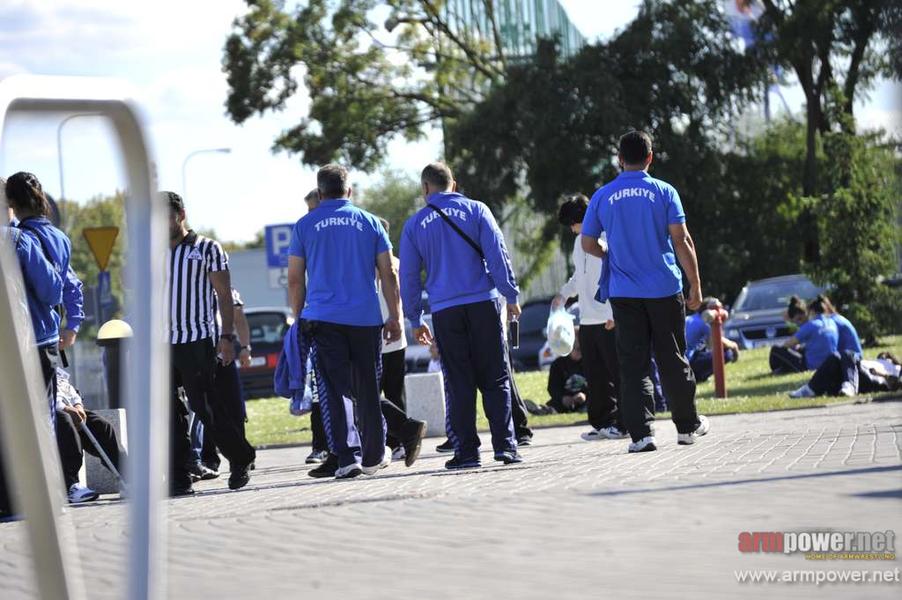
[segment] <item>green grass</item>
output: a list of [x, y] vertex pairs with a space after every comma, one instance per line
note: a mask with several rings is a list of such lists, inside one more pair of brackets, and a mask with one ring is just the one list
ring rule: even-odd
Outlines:
[[[770, 373], [768, 365], [768, 348], [744, 351], [738, 362], [727, 366], [728, 399], [718, 399], [714, 397], [713, 379], [699, 385], [697, 398], [700, 412], [708, 415], [730, 413], [762, 412], [782, 409], [825, 406], [848, 400], [844, 398], [831, 398], [789, 399], [788, 393], [810, 379], [810, 373], [775, 376]], [[247, 405], [249, 417], [248, 438], [256, 446], [309, 443], [311, 439], [310, 416], [294, 417], [288, 413], [288, 400], [276, 398], [249, 401]], [[547, 400], [547, 372], [516, 373], [516, 380], [522, 396], [540, 404]], [[581, 423], [587, 421], [584, 413], [530, 416], [530, 426], [543, 427]], [[872, 358], [879, 352], [889, 350], [898, 356], [902, 355], [902, 335], [884, 338], [882, 346], [865, 349], [865, 357]], [[488, 425], [480, 405], [478, 413], [478, 428], [487, 431]], [[669, 413], [661, 413], [658, 418], [669, 418]]]

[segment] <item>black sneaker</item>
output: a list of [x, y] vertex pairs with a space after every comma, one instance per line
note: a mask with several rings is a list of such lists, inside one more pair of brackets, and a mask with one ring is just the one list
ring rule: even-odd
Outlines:
[[308, 476], [316, 478], [330, 478], [335, 476], [335, 473], [338, 468], [338, 460], [336, 456], [332, 454], [329, 454], [326, 460], [318, 466], [307, 472]]
[[217, 464], [216, 466], [206, 463], [202, 463], [201, 466], [202, 469], [201, 480], [210, 480], [218, 478], [220, 475], [219, 467]]
[[467, 469], [472, 469], [481, 467], [481, 462], [478, 457], [465, 459], [456, 456], [445, 462], [445, 468], [450, 470]]
[[170, 488], [170, 497], [174, 497], [191, 496], [195, 494], [195, 491], [192, 486], [190, 482], [183, 485], [175, 485]]
[[436, 447], [436, 451], [440, 453], [452, 453], [456, 451], [450, 439], [447, 439], [445, 442]]
[[199, 462], [194, 462], [188, 468], [188, 473], [192, 481], [205, 480], [216, 479], [219, 475], [218, 471], [214, 471], [203, 464]]
[[404, 426], [405, 434], [405, 438], [402, 444], [404, 451], [405, 464], [408, 468], [413, 465], [417, 459], [421, 450], [422, 441], [426, 434], [427, 428], [427, 422], [413, 419], [409, 419]]
[[249, 481], [250, 477], [248, 467], [248, 465], [237, 466], [233, 465], [231, 468], [230, 476], [228, 482], [228, 487], [232, 490], [237, 490], [245, 486]]
[[506, 465], [509, 464], [519, 463], [523, 462], [522, 457], [515, 451], [507, 451], [495, 453], [494, 458], [495, 461], [502, 462]]
[[517, 438], [517, 442], [518, 446], [524, 447], [532, 445], [532, 435], [524, 435]]

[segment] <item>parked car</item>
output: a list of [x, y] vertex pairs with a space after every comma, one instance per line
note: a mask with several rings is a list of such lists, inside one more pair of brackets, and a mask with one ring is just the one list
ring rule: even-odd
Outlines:
[[238, 369], [245, 398], [270, 397], [274, 395], [273, 384], [273, 376], [283, 344], [283, 337], [294, 321], [290, 308], [285, 307], [263, 307], [259, 308], [246, 308], [244, 312], [247, 318], [250, 330], [251, 354], [251, 363], [249, 367]]
[[815, 285], [805, 275], [795, 274], [748, 282], [740, 292], [732, 306], [731, 315], [724, 326], [724, 336], [738, 343], [743, 349], [780, 344], [794, 333], [795, 327], [784, 321], [784, 314], [791, 296], [796, 295], [806, 300], [816, 297], [823, 289]]
[[[412, 327], [409, 321], [405, 319], [405, 335], [407, 339], [408, 346], [405, 350], [406, 373], [421, 373], [426, 372], [431, 358], [429, 347], [421, 344], [413, 338], [412, 331]], [[428, 325], [433, 332], [432, 325], [432, 317], [430, 313], [423, 316], [423, 322]]]

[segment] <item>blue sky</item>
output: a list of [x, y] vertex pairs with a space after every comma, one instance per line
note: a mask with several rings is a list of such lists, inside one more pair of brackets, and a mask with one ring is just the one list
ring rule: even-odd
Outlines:
[[[18, 73], [121, 77], [134, 85], [147, 114], [161, 188], [182, 191], [182, 161], [196, 149], [230, 147], [231, 154], [201, 154], [188, 162], [186, 199], [190, 220], [195, 227], [214, 228], [222, 239], [241, 240], [251, 239], [265, 224], [295, 221], [303, 213], [302, 195], [314, 185], [314, 174], [295, 157], [270, 152], [273, 138], [307, 111], [303, 94], [292, 100], [286, 110], [235, 126], [224, 115], [225, 77], [221, 70], [221, 49], [233, 19], [246, 9], [240, 0], [165, 0], [136, 2], [109, 0], [3, 0], [0, 12], [0, 77]], [[70, 120], [63, 130], [63, 161], [67, 196], [78, 201], [123, 187], [123, 177], [111, 136], [102, 120], [89, 117]], [[35, 172], [52, 195], [60, 194], [56, 141], [57, 126], [65, 114], [36, 117], [17, 117], [8, 123], [0, 153], [0, 173], [28, 170]], [[636, 15], [636, 0], [562, 0], [576, 26], [589, 38], [608, 36]], [[883, 83], [857, 111], [865, 126], [898, 126], [899, 113], [894, 102], [899, 88]], [[439, 152], [438, 134], [417, 144], [392, 143], [390, 166], [412, 174]], [[798, 88], [784, 91], [790, 105], [797, 111], [802, 99]], [[373, 180], [356, 173], [356, 184], [365, 186]]]

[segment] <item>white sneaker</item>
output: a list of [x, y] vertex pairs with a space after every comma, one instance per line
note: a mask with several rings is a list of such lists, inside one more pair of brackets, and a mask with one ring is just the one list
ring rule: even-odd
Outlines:
[[69, 503], [76, 504], [95, 500], [99, 497], [99, 493], [85, 486], [76, 483], [69, 487], [68, 492], [67, 492]]
[[339, 467], [335, 472], [334, 479], [343, 479], [356, 477], [362, 474], [364, 469], [356, 462], [344, 467]]
[[592, 429], [588, 432], [581, 434], [581, 438], [586, 441], [593, 441], [619, 439], [624, 439], [629, 435], [621, 431], [615, 426], [610, 426], [610, 427], [598, 429]]
[[638, 441], [630, 443], [628, 450], [629, 453], [634, 453], [656, 451], [656, 442], [654, 436], [647, 436]]
[[392, 458], [392, 452], [389, 447], [385, 447], [384, 451], [383, 458], [377, 465], [371, 466], [361, 466], [364, 475], [371, 475], [382, 469], [386, 468], [391, 464]]
[[853, 383], [848, 381], [843, 383], [839, 391], [839, 395], [847, 397], [853, 397], [857, 395], [857, 390]]
[[789, 394], [789, 398], [804, 398], [815, 397], [816, 395], [807, 383], [802, 386]]
[[392, 461], [402, 460], [406, 458], [406, 453], [405, 449], [403, 445], [400, 445], [392, 452], [391, 457]]
[[678, 445], [690, 445], [694, 444], [697, 438], [706, 435], [710, 428], [709, 420], [703, 415], [699, 415], [699, 424], [693, 432], [689, 433], [678, 433]]

